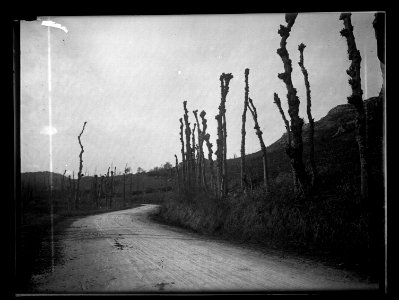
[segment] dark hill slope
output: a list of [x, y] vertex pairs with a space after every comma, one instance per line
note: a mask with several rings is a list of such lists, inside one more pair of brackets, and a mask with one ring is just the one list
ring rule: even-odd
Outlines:
[[[330, 110], [326, 116], [315, 122], [315, 160], [322, 188], [333, 188], [339, 185], [356, 186], [355, 182], [359, 181], [360, 168], [358, 150], [355, 134], [355, 111], [352, 105], [345, 104], [337, 106]], [[370, 147], [370, 155], [373, 178], [381, 185], [383, 173], [382, 168], [383, 163], [382, 150], [383, 122], [383, 109], [381, 97], [374, 97], [365, 101], [368, 113], [368, 132]], [[285, 152], [285, 146], [287, 138], [286, 133], [279, 139], [267, 148], [269, 173], [273, 184], [286, 183], [292, 183], [291, 170], [288, 157]], [[262, 166], [262, 153], [259, 151], [246, 156], [247, 162], [247, 171], [251, 177], [254, 185], [261, 184], [263, 179]], [[228, 160], [230, 180], [230, 187], [234, 189], [239, 187], [240, 173], [240, 158]], [[308, 159], [309, 155], [309, 125], [307, 122], [303, 129], [304, 152], [303, 159], [307, 167], [309, 167]], [[268, 129], [263, 129], [265, 136]], [[280, 126], [284, 126], [282, 120]], [[336, 179], [331, 181], [332, 176]]]

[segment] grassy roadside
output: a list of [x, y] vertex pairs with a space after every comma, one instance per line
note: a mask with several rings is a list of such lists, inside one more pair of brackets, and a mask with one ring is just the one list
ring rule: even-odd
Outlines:
[[265, 197], [263, 191], [259, 189], [249, 194], [232, 197], [220, 201], [203, 194], [170, 197], [152, 217], [159, 222], [189, 229], [201, 234], [245, 244], [253, 244], [264, 248], [281, 250], [294, 253], [317, 260], [332, 266], [355, 272], [362, 277], [377, 282], [380, 278], [379, 262], [380, 249], [374, 245], [370, 248], [370, 229], [367, 222], [367, 215], [357, 197], [340, 196], [319, 196], [299, 204], [289, 190]]

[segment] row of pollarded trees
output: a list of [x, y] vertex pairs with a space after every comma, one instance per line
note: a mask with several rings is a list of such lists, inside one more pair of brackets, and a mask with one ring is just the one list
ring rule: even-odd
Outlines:
[[[221, 86], [221, 101], [219, 107], [219, 113], [216, 117], [217, 125], [216, 174], [213, 166], [212, 151], [212, 145], [209, 140], [210, 136], [206, 131], [205, 110], [200, 113], [203, 123], [202, 130], [197, 115], [197, 110], [193, 111], [196, 121], [191, 131], [188, 115], [187, 101], [183, 101], [184, 111], [184, 123], [180, 117], [180, 134], [182, 162], [180, 169], [177, 155], [175, 155], [179, 186], [179, 190], [195, 188], [201, 188], [212, 192], [220, 198], [227, 194], [227, 183], [228, 177], [226, 152], [227, 154], [226, 141], [227, 137], [226, 122], [226, 98], [229, 88], [229, 83], [233, 75], [224, 73], [220, 76]], [[314, 140], [314, 121], [311, 111], [311, 93], [308, 73], [304, 63], [304, 50], [306, 46], [302, 42], [298, 47], [300, 59], [298, 64], [304, 77], [306, 92], [306, 110], [309, 123], [309, 144], [310, 150], [309, 154], [310, 172], [306, 170], [303, 158], [303, 142], [302, 133], [304, 121], [299, 115], [299, 109], [300, 101], [292, 81], [292, 62], [286, 47], [287, 41], [298, 14], [292, 13], [284, 15], [287, 25], [280, 25], [278, 32], [281, 37], [280, 47], [276, 50], [284, 65], [284, 72], [278, 74], [278, 78], [284, 82], [287, 90], [288, 120], [281, 105], [281, 101], [277, 93], [274, 93], [274, 101], [283, 119], [287, 132], [286, 153], [289, 158], [292, 171], [295, 190], [298, 195], [308, 195], [317, 182], [317, 170], [315, 161]], [[368, 177], [367, 150], [365, 125], [366, 121], [362, 96], [360, 77], [360, 52], [357, 50], [350, 18], [351, 14], [341, 14], [340, 19], [344, 21], [345, 28], [340, 33], [347, 38], [349, 58], [353, 62], [347, 72], [350, 77], [349, 82], [352, 88], [352, 94], [348, 99], [348, 103], [354, 105], [357, 111], [356, 122], [356, 137], [359, 148], [361, 168], [361, 194], [365, 199], [368, 194]], [[263, 176], [266, 193], [270, 190], [270, 185], [267, 162], [267, 153], [258, 121], [258, 114], [253, 101], [249, 96], [249, 86], [248, 81], [249, 69], [245, 69], [245, 86], [244, 107], [242, 116], [241, 143], [241, 188], [245, 191], [248, 186], [245, 159], [245, 140], [246, 132], [245, 127], [247, 110], [250, 110], [255, 124], [254, 128], [260, 143], [263, 161]], [[203, 149], [204, 140], [208, 148], [210, 183], [206, 181], [205, 170], [206, 166]], [[195, 141], [195, 127], [197, 127], [197, 145]]]
[[[97, 174], [94, 174], [91, 189], [91, 199], [99, 209], [101, 200], [104, 199], [106, 208], [112, 208], [115, 191], [115, 186], [116, 166], [112, 169], [112, 167], [108, 167], [107, 173], [99, 177]], [[83, 158], [84, 148], [81, 141], [81, 137], [85, 129], [87, 122], [84, 122], [82, 130], [78, 136], [78, 140], [81, 150], [79, 154], [79, 171], [77, 175], [77, 179], [75, 182], [74, 173], [68, 177], [68, 184], [65, 183], [65, 177], [66, 169], [64, 172], [61, 183], [61, 192], [67, 194], [67, 207], [69, 211], [73, 209], [78, 210], [81, 203], [81, 196], [80, 185], [82, 177], [84, 176], [82, 172], [83, 168]], [[126, 202], [126, 176], [130, 171], [130, 167], [126, 165], [123, 174], [123, 201]], [[133, 185], [131, 181], [130, 186]]]
[[[282, 38], [280, 43], [280, 47], [277, 51], [283, 61], [285, 72], [278, 74], [278, 77], [284, 81], [288, 91], [287, 98], [289, 107], [288, 112], [291, 120], [291, 124], [289, 124], [281, 107], [281, 102], [277, 94], [275, 94], [275, 102], [281, 113], [287, 129], [288, 142], [286, 151], [289, 157], [293, 171], [295, 184], [299, 192], [308, 192], [315, 183], [317, 179], [317, 172], [314, 157], [314, 145], [313, 141], [314, 131], [314, 121], [311, 114], [311, 105], [310, 88], [307, 71], [304, 66], [303, 57], [304, 44], [300, 44], [298, 48], [300, 52], [300, 60], [299, 64], [305, 79], [306, 92], [307, 98], [307, 113], [309, 121], [310, 159], [311, 172], [310, 176], [306, 173], [304, 165], [302, 161], [302, 154], [303, 150], [302, 133], [303, 120], [298, 116], [299, 106], [299, 99], [296, 94], [296, 90], [292, 83], [291, 76], [292, 68], [291, 63], [286, 46], [286, 41], [289, 36], [292, 27], [298, 14], [286, 14], [287, 26], [280, 25], [279, 33]], [[366, 124], [367, 120], [365, 105], [363, 99], [363, 92], [361, 86], [361, 75], [360, 71], [361, 63], [361, 56], [356, 44], [351, 21], [351, 13], [342, 13], [339, 18], [343, 21], [344, 27], [339, 33], [346, 38], [348, 49], [348, 58], [352, 62], [346, 73], [350, 76], [349, 83], [353, 92], [348, 98], [348, 103], [354, 106], [356, 113], [355, 119], [356, 139], [358, 145], [360, 164], [360, 192], [363, 199], [368, 200], [369, 196], [370, 171]], [[384, 63], [385, 18], [383, 13], [376, 13], [373, 24], [377, 41], [378, 58], [380, 59], [382, 75], [384, 80], [384, 72], [385, 68]], [[384, 97], [384, 82], [380, 95]]]
[[[227, 193], [227, 182], [228, 178], [227, 161], [227, 152], [226, 99], [229, 88], [229, 83], [233, 75], [224, 73], [220, 76], [221, 86], [221, 101], [219, 107], [219, 114], [215, 116], [217, 123], [217, 137], [216, 141], [217, 147], [215, 154], [217, 158], [216, 163], [216, 175], [213, 167], [212, 150], [212, 145], [209, 141], [209, 136], [206, 132], [205, 110], [200, 113], [204, 124], [201, 130], [197, 115], [197, 110], [193, 111], [197, 122], [196, 122], [192, 131], [188, 120], [187, 100], [183, 102], [184, 108], [184, 123], [180, 118], [180, 134], [182, 161], [181, 172], [179, 168], [177, 155], [175, 155], [179, 186], [179, 190], [186, 188], [200, 187], [206, 190], [212, 190], [216, 197], [223, 198]], [[280, 48], [277, 52], [283, 60], [285, 72], [278, 75], [286, 84], [288, 93], [289, 114], [291, 119], [291, 126], [286, 118], [277, 94], [275, 94], [275, 101], [286, 125], [288, 138], [286, 151], [290, 159], [295, 185], [298, 192], [308, 190], [309, 186], [305, 169], [302, 159], [303, 146], [302, 133], [303, 120], [298, 116], [299, 106], [299, 100], [296, 95], [296, 91], [292, 84], [291, 77], [292, 67], [286, 47], [286, 40], [297, 15], [287, 15], [289, 26], [281, 26], [279, 32], [282, 37]], [[253, 117], [255, 133], [258, 137], [262, 154], [263, 168], [263, 180], [266, 193], [270, 192], [270, 183], [267, 160], [267, 151], [259, 124], [257, 111], [253, 100], [249, 96], [249, 71], [248, 67], [245, 71], [245, 82], [244, 107], [242, 116], [241, 143], [241, 188], [245, 191], [248, 187], [245, 158], [246, 116], [248, 109]], [[303, 62], [303, 51], [305, 44], [299, 45], [300, 57], [299, 64], [304, 75], [307, 94], [307, 110], [311, 129], [310, 134], [311, 152], [310, 156], [312, 175], [311, 185], [313, 184], [316, 176], [316, 169], [314, 161], [314, 148], [313, 144], [314, 122], [311, 113], [310, 85], [307, 72]], [[211, 184], [207, 185], [205, 178], [205, 168], [203, 150], [203, 141], [207, 141], [208, 148], [209, 172], [211, 179]], [[194, 136], [190, 145], [190, 135], [195, 133], [195, 127], [197, 127], [199, 143], [195, 144]], [[183, 133], [185, 131], [185, 140]]]
[[[198, 118], [198, 110], [193, 111], [196, 121], [192, 130], [190, 126], [187, 105], [187, 101], [183, 101], [184, 113], [183, 118], [180, 118], [180, 134], [182, 163], [180, 169], [177, 155], [175, 155], [176, 167], [178, 179], [178, 190], [200, 188], [206, 191], [212, 191], [214, 195], [220, 198], [224, 197], [227, 193], [228, 170], [227, 169], [227, 143], [226, 100], [229, 89], [229, 83], [234, 75], [224, 73], [220, 76], [221, 88], [221, 101], [219, 107], [219, 113], [215, 117], [217, 124], [217, 137], [216, 142], [217, 148], [215, 152], [216, 158], [216, 171], [213, 165], [212, 150], [212, 143], [210, 143], [210, 135], [206, 131], [207, 127], [206, 112], [202, 111], [200, 115], [202, 119], [202, 130]], [[249, 85], [248, 81], [249, 69], [245, 69], [245, 87], [244, 108], [242, 117], [241, 164], [241, 186], [244, 191], [248, 188], [248, 181], [246, 172], [245, 157], [245, 142], [246, 132], [245, 127], [247, 110], [249, 110], [253, 119], [255, 132], [258, 137], [262, 153], [263, 169], [263, 180], [266, 193], [270, 191], [270, 183], [267, 162], [267, 152], [260, 127], [258, 121], [258, 114], [253, 100], [249, 96]], [[277, 95], [275, 101], [279, 108], [287, 127], [289, 141], [287, 144], [287, 152], [290, 156], [294, 177], [294, 181], [302, 183], [299, 179], [298, 170], [298, 162], [294, 159], [302, 155], [302, 145], [298, 152], [291, 155], [292, 149], [296, 149], [291, 142], [291, 133], [293, 126], [290, 126], [281, 107], [281, 103]], [[310, 89], [306, 70], [303, 65], [303, 48], [305, 47], [302, 43], [300, 46], [301, 60], [300, 64], [305, 77], [305, 82], [308, 93], [308, 113], [313, 127], [313, 119], [311, 118], [310, 103]], [[209, 172], [210, 176], [210, 183], [208, 184], [206, 180], [206, 167], [203, 148], [204, 140], [208, 149]], [[316, 170], [315, 169], [313, 155], [314, 151], [311, 152], [312, 170]], [[292, 140], [298, 141], [302, 144], [302, 137], [295, 136]], [[197, 128], [197, 133], [198, 139], [196, 144], [195, 135], [195, 128]], [[313, 134], [314, 130], [311, 130], [312, 137], [309, 139], [313, 144]], [[292, 118], [296, 114], [290, 114]], [[297, 104], [299, 107], [299, 99]], [[299, 163], [303, 163], [300, 159]]]
[[[95, 174], [91, 180], [90, 193], [90, 201], [94, 204], [96, 208], [101, 208], [103, 204], [107, 208], [112, 208], [116, 192], [116, 167], [110, 172], [111, 167], [108, 167], [107, 173], [100, 175]], [[75, 180], [74, 171], [72, 176], [65, 177], [66, 170], [65, 169], [61, 182], [61, 193], [66, 200], [68, 210], [77, 209], [81, 208], [82, 200], [82, 191], [78, 187], [78, 180]], [[126, 166], [123, 174], [123, 203], [126, 203], [126, 178], [130, 171], [130, 168]], [[130, 178], [130, 195], [132, 190], [132, 175]], [[84, 177], [82, 173], [81, 178]], [[66, 178], [68, 181], [64, 182]]]
[[[185, 191], [192, 189], [199, 189], [210, 192], [220, 198], [227, 194], [227, 136], [226, 105], [227, 96], [229, 89], [229, 83], [233, 76], [231, 73], [224, 73], [220, 76], [221, 88], [221, 99], [219, 107], [219, 113], [214, 117], [217, 121], [217, 138], [216, 142], [217, 146], [215, 153], [216, 157], [216, 170], [215, 170], [213, 158], [213, 145], [210, 141], [210, 135], [207, 131], [207, 124], [206, 113], [204, 110], [200, 112], [201, 124], [199, 121], [198, 114], [198, 110], [193, 111], [195, 122], [191, 130], [187, 106], [187, 101], [183, 102], [184, 113], [183, 117], [179, 119], [180, 123], [180, 134], [182, 162], [180, 169], [177, 155], [175, 153], [176, 168], [178, 180], [178, 191]], [[208, 150], [208, 163], [207, 165], [204, 153], [204, 143]], [[207, 174], [210, 174], [210, 181], [207, 180]], [[197, 139], [194, 137], [197, 129]]]

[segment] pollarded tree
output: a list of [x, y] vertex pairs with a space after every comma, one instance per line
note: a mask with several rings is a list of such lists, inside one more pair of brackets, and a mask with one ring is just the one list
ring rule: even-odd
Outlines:
[[111, 192], [110, 177], [110, 167], [108, 167], [108, 168], [105, 179], [105, 202], [106, 208], [109, 208], [110, 206], [110, 197]]
[[317, 171], [315, 162], [314, 157], [314, 120], [312, 116], [311, 109], [311, 93], [310, 86], [307, 69], [305, 68], [304, 63], [303, 52], [306, 46], [302, 42], [298, 47], [300, 54], [300, 58], [299, 65], [304, 76], [305, 85], [306, 89], [307, 103], [307, 114], [309, 122], [309, 141], [310, 149], [309, 158], [311, 169], [311, 181], [312, 187], [314, 184], [317, 177]]
[[192, 164], [191, 171], [193, 184], [196, 185], [198, 184], [197, 179], [196, 173], [197, 169], [196, 159], [195, 157], [196, 149], [198, 149], [198, 148], [195, 142], [195, 137], [196, 123], [194, 123], [194, 127], [191, 134], [192, 140], [191, 144], [192, 144], [191, 150], [192, 150], [191, 156], [192, 160]]
[[[286, 148], [287, 150], [290, 146], [291, 148], [291, 132], [289, 122], [286, 117], [281, 105], [281, 101], [277, 93], [274, 93], [274, 102], [277, 106], [284, 122], [286, 129], [287, 133], [287, 137]], [[295, 191], [298, 191], [298, 181], [296, 176], [296, 172], [294, 171], [293, 166], [294, 165], [290, 164], [292, 172], [293, 180]]]
[[84, 152], [84, 150], [83, 146], [81, 142], [81, 137], [87, 123], [85, 120], [81, 133], [78, 136], [79, 146], [80, 144], [81, 150], [81, 151], [79, 155], [79, 170], [78, 174], [76, 190], [75, 199], [75, 209], [78, 209], [80, 197], [80, 192], [79, 190], [81, 177], [83, 176], [82, 172], [83, 166], [83, 161], [82, 156]]
[[347, 98], [349, 104], [353, 105], [356, 110], [356, 123], [355, 121], [356, 138], [358, 145], [360, 159], [361, 179], [361, 195], [364, 199], [368, 197], [368, 188], [369, 172], [366, 130], [366, 114], [362, 96], [363, 92], [361, 86], [361, 75], [360, 71], [361, 63], [361, 57], [360, 52], [357, 48], [353, 31], [353, 27], [351, 23], [351, 13], [342, 13], [340, 16], [340, 20], [342, 20], [345, 28], [340, 31], [341, 35], [345, 37], [347, 41], [349, 61], [351, 59], [351, 64], [347, 72], [350, 77], [349, 81], [352, 91], [352, 95]]
[[177, 156], [175, 153], [174, 157], [175, 155], [175, 165], [177, 180], [176, 178], [177, 182], [177, 186], [178, 192], [180, 195], [180, 184], [181, 186], [180, 178], [179, 167], [178, 167], [179, 165]]
[[206, 143], [208, 150], [208, 154], [209, 166], [211, 177], [211, 182], [210, 184], [211, 188], [216, 196], [218, 194], [217, 189], [217, 180], [215, 175], [214, 168], [213, 158], [212, 156], [213, 152], [212, 148], [213, 144], [211, 143], [210, 142], [210, 135], [211, 134], [207, 133], [204, 135], [204, 139]]
[[258, 123], [257, 112], [256, 108], [253, 103], [253, 99], [249, 98], [249, 103], [248, 108], [252, 114], [255, 125], [254, 128], [258, 137], [260, 144], [262, 153], [263, 163], [263, 170], [264, 184], [266, 193], [268, 193], [270, 189], [269, 184], [269, 179], [267, 161], [267, 152], [266, 147], [263, 140], [262, 133], [262, 132]]
[[186, 162], [184, 148], [184, 135], [183, 130], [184, 126], [183, 123], [182, 118], [179, 119], [180, 123], [180, 136], [181, 146], [182, 164], [182, 181], [183, 187], [186, 183]]
[[246, 178], [245, 167], [246, 169], [245, 160], [245, 137], [246, 133], [245, 128], [246, 118], [246, 114], [248, 106], [249, 89], [248, 80], [249, 70], [247, 67], [245, 70], [245, 88], [244, 107], [242, 116], [241, 143], [241, 187], [244, 191], [245, 189], [247, 180]]
[[224, 197], [227, 193], [227, 137], [226, 114], [226, 108], [225, 104], [227, 95], [229, 90], [229, 83], [233, 76], [231, 73], [222, 73], [220, 77], [221, 87], [221, 101], [219, 107], [219, 114], [215, 117], [217, 121], [218, 125], [217, 153], [218, 160], [219, 194], [219, 198]]
[[220, 114], [219, 114], [214, 117], [217, 121], [217, 132], [216, 147], [217, 147], [215, 152], [216, 158], [216, 163], [217, 167], [216, 171], [216, 196], [220, 198], [222, 197], [224, 188], [223, 187], [222, 175], [223, 173], [223, 133], [222, 118]]
[[198, 118], [198, 110], [194, 110], [193, 113], [195, 117], [197, 126], [198, 144], [198, 160], [197, 165], [198, 171], [197, 176], [198, 174], [198, 182], [201, 187], [204, 187], [204, 183], [203, 178], [204, 180], [203, 173], [204, 164], [203, 145], [204, 138], [203, 135], [203, 129], [201, 130], [200, 124]]
[[296, 13], [290, 13], [285, 15], [285, 19], [287, 23], [287, 26], [280, 25], [278, 32], [281, 35], [280, 48], [276, 51], [281, 58], [284, 65], [284, 72], [278, 74], [278, 78], [284, 82], [287, 89], [288, 111], [291, 122], [290, 128], [292, 135], [292, 143], [286, 148], [286, 152], [289, 157], [292, 168], [298, 181], [298, 186], [302, 193], [307, 193], [310, 188], [310, 184], [302, 158], [303, 151], [302, 128], [304, 123], [303, 119], [299, 117], [299, 106], [300, 102], [296, 90], [293, 85], [291, 77], [292, 69], [292, 63], [286, 47], [288, 38], [292, 27], [298, 14]]
[[[210, 139], [210, 135], [206, 133], [207, 127], [207, 121], [205, 117], [206, 113], [205, 110], [201, 111], [200, 116], [202, 120], [202, 145], [205, 140], [208, 150], [208, 158], [210, 166], [211, 182], [211, 190], [215, 191], [214, 190], [214, 182], [215, 182], [213, 166], [213, 160], [212, 156], [213, 152], [212, 149], [212, 145], [209, 140]], [[205, 160], [203, 150], [202, 148], [202, 155], [203, 165], [201, 177], [202, 177], [202, 181], [204, 184], [205, 189], [207, 189], [207, 185], [205, 169]]]
[[183, 105], [185, 113], [184, 114], [185, 127], [186, 147], [186, 170], [187, 182], [188, 186], [191, 186], [192, 182], [192, 173], [191, 175], [192, 167], [192, 152], [190, 142], [191, 131], [190, 126], [189, 120], [188, 118], [187, 101], [183, 101]]

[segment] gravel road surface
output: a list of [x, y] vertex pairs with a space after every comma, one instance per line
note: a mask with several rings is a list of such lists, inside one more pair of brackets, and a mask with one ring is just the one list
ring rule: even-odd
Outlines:
[[171, 292], [254, 291], [298, 291], [378, 289], [377, 285], [357, 278], [354, 274], [341, 270], [331, 268], [316, 262], [290, 256], [284, 257], [273, 252], [262, 251], [206, 237], [181, 229], [156, 223], [147, 216], [157, 209], [157, 205], [144, 205], [136, 208], [84, 217], [73, 222], [71, 226], [64, 231], [57, 241], [62, 250], [62, 260], [54, 267], [54, 271], [34, 276], [33, 280], [36, 291], [40, 293], [84, 293], [95, 292], [99, 293], [118, 292]]

